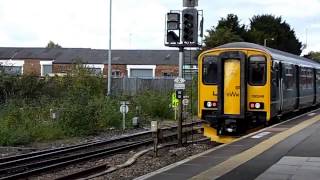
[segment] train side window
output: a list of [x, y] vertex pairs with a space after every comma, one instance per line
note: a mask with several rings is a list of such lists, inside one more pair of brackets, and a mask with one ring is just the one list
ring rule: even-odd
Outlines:
[[[317, 89], [319, 89], [320, 90], [320, 70], [317, 70], [316, 73], [316, 83]], [[320, 91], [318, 91], [317, 92], [318, 95], [320, 92]]]
[[275, 61], [272, 62], [271, 77], [271, 85], [272, 83], [271, 90], [271, 97], [272, 101], [276, 101], [278, 99], [279, 95], [278, 96], [279, 80], [279, 63]]
[[305, 89], [306, 87], [306, 73], [305, 69], [301, 68], [300, 75], [300, 84], [301, 88]]
[[265, 84], [266, 82], [266, 58], [263, 56], [252, 56], [250, 57], [249, 58], [249, 72], [248, 70], [249, 76], [248, 83], [251, 85], [257, 86], [261, 86]]
[[308, 89], [312, 89], [313, 87], [313, 70], [312, 69], [308, 69], [307, 82], [308, 80]]
[[294, 66], [292, 65], [285, 65], [284, 68], [284, 83], [285, 89], [289, 90], [293, 90], [293, 89], [295, 86], [295, 81], [294, 72], [293, 70]]
[[216, 56], [206, 56], [208, 57], [204, 57], [203, 62], [203, 83], [206, 84], [216, 84], [217, 82], [217, 65], [218, 57]]

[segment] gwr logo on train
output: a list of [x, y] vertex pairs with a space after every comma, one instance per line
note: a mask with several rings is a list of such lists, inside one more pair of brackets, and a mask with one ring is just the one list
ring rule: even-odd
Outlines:
[[235, 92], [227, 92], [227, 96], [232, 97], [239, 97], [239, 93]]

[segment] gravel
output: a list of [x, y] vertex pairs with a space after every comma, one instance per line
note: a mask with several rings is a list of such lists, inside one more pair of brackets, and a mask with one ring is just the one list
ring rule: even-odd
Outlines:
[[[113, 172], [101, 177], [95, 178], [99, 180], [106, 179], [113, 179], [117, 180], [122, 179], [132, 179], [156, 170], [173, 163], [179, 161], [196, 154], [200, 153], [209, 149], [217, 146], [217, 144], [212, 142], [203, 142], [201, 143], [190, 144], [186, 146], [178, 148], [176, 146], [166, 147], [159, 150], [157, 158], [156, 156], [155, 158], [153, 152], [149, 152], [138, 158], [136, 162], [131, 166]], [[62, 169], [58, 169], [54, 171], [49, 173], [45, 173], [40, 175], [28, 178], [32, 180], [52, 179], [83, 170], [100, 165], [107, 164], [111, 167], [125, 163], [131, 157], [142, 150], [146, 149], [148, 147], [142, 147], [135, 150], [125, 152], [109, 157], [95, 159], [75, 165], [72, 165]], [[203, 136], [197, 135], [196, 140]]]
[[97, 180], [101, 180], [105, 179], [112, 180], [127, 180], [135, 178], [154, 171], [161, 168], [194, 155], [205, 151], [209, 149], [217, 146], [217, 144], [212, 142], [206, 142], [208, 143], [195, 144], [191, 144], [185, 147], [180, 148], [172, 147], [164, 148], [159, 150], [158, 157], [154, 157], [153, 152], [150, 152], [139, 158], [134, 165], [124, 169], [119, 170], [101, 177], [95, 178]]
[[36, 176], [28, 178], [28, 179], [33, 180], [38, 180], [53, 179], [69, 174], [90, 168], [93, 168], [91, 167], [102, 165], [107, 163], [110, 166], [115, 166], [115, 165], [124, 163], [125, 161], [136, 153], [136, 151], [128, 151], [130, 152], [126, 152], [112, 156], [113, 157], [108, 157], [100, 159], [95, 159], [85, 162], [74, 165], [71, 165], [67, 167], [62, 169], [58, 169], [49, 173], [44, 173], [38, 176]]

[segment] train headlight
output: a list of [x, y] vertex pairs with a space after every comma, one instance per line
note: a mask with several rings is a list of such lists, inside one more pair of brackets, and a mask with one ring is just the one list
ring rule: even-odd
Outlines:
[[207, 107], [210, 108], [212, 107], [212, 102], [207, 102]]
[[215, 102], [213, 102], [212, 105], [213, 107], [217, 107], [217, 103]]
[[254, 103], [250, 103], [250, 108], [253, 109], [255, 108], [255, 104]]
[[264, 103], [260, 102], [250, 102], [249, 105], [250, 109], [264, 109]]
[[205, 101], [204, 104], [205, 108], [217, 108], [217, 102], [215, 101]]
[[260, 109], [261, 105], [260, 103], [255, 103], [255, 107], [256, 109]]

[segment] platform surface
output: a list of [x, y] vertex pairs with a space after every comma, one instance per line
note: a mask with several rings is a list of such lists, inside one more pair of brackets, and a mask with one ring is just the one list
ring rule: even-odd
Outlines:
[[316, 110], [293, 119], [270, 127], [244, 137], [234, 142], [208, 151], [198, 156], [192, 157], [188, 160], [180, 162], [155, 172], [137, 179], [161, 180], [164, 179], [168, 180], [197, 179], [201, 180], [212, 179], [231, 180], [233, 179], [242, 180], [259, 179], [257, 180], [292, 179], [320, 179], [320, 110]]

